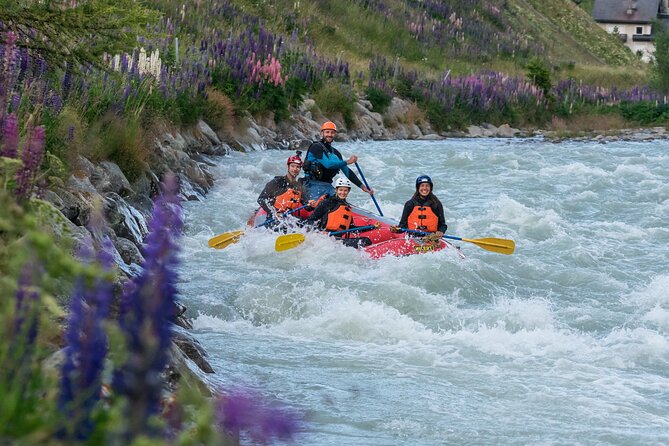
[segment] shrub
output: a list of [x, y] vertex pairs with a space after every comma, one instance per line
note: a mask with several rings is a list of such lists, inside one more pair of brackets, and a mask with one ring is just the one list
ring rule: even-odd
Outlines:
[[206, 116], [208, 123], [212, 125], [215, 129], [223, 129], [221, 128], [231, 129], [235, 117], [234, 105], [231, 99], [223, 93], [213, 88], [209, 88], [207, 91], [207, 105]]
[[548, 97], [551, 87], [550, 72], [544, 61], [534, 56], [526, 65], [526, 74], [528, 79], [543, 91], [545, 96]]
[[645, 101], [643, 102], [625, 102], [620, 104], [619, 108], [622, 116], [627, 120], [637, 122], [644, 125], [658, 123], [665, 123], [669, 118], [669, 105], [665, 104], [658, 105], [652, 102]]
[[138, 177], [145, 170], [150, 154], [149, 146], [144, 135], [144, 131], [138, 122], [126, 120], [115, 115], [109, 113], [94, 130], [98, 133], [101, 140], [97, 151], [90, 154], [91, 158], [95, 161], [109, 160], [115, 162], [121, 169], [131, 182]]
[[365, 89], [366, 98], [371, 102], [374, 111], [380, 113], [384, 113], [390, 104], [392, 100], [392, 96], [380, 88], [376, 88], [372, 86], [370, 86]]
[[353, 122], [353, 112], [356, 99], [356, 95], [352, 88], [347, 85], [343, 85], [333, 81], [329, 81], [319, 90], [315, 93], [314, 98], [319, 107], [325, 114], [330, 113], [341, 113], [347, 126], [350, 127]]

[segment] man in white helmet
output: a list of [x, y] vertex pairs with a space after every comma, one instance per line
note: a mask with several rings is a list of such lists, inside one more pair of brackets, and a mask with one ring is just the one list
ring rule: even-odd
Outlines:
[[[349, 193], [352, 187], [352, 183], [348, 179], [343, 177], [338, 177], [334, 183], [335, 195], [327, 198], [318, 205], [306, 222], [315, 226], [319, 229], [329, 232], [334, 232], [350, 230], [355, 228], [353, 220], [351, 205], [346, 200]], [[334, 236], [343, 242], [346, 246], [359, 247], [369, 246], [372, 243], [370, 239], [366, 237], [349, 238], [349, 233]]]

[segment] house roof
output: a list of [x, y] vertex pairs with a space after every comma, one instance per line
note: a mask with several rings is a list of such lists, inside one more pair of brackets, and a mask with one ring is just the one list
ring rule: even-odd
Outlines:
[[[605, 23], [649, 23], [656, 19], [658, 15], [660, 0], [595, 0], [592, 15], [595, 21]], [[631, 5], [636, 7], [630, 11], [633, 13], [628, 14]]]

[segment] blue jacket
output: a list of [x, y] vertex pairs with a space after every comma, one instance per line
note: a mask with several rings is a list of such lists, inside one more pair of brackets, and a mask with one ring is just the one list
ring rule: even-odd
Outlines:
[[360, 188], [362, 184], [360, 180], [348, 166], [339, 151], [323, 140], [311, 144], [307, 152], [304, 168], [306, 178], [331, 183], [340, 170], [353, 184]]

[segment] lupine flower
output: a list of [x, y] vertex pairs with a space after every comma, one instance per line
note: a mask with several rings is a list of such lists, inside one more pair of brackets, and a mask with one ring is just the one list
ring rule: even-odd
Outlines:
[[178, 245], [176, 241], [182, 226], [181, 208], [178, 201], [176, 180], [173, 176], [166, 179], [163, 194], [155, 203], [144, 253], [143, 272], [133, 280], [128, 292], [123, 296], [119, 323], [126, 338], [128, 353], [126, 362], [114, 371], [113, 386], [116, 393], [123, 395], [128, 399], [127, 418], [131, 424], [127, 436], [132, 437], [141, 433], [146, 433], [148, 417], [158, 413], [162, 386], [160, 376], [166, 366], [172, 337], [171, 317], [175, 314], [176, 308], [175, 302], [177, 294], [176, 286], [178, 263]]
[[295, 411], [281, 407], [269, 405], [256, 393], [243, 390], [234, 390], [231, 394], [220, 396], [216, 404], [216, 418], [218, 425], [228, 434], [239, 434], [244, 433], [250, 436], [254, 441], [264, 444], [274, 440], [291, 440], [300, 429], [301, 420]]
[[2, 142], [3, 142], [1, 155], [10, 158], [16, 158], [19, 141], [19, 129], [17, 115], [13, 113], [5, 117]]
[[5, 359], [5, 363], [0, 363], [0, 379], [10, 383], [22, 376], [30, 366], [33, 360], [35, 345], [34, 341], [37, 335], [39, 320], [38, 302], [39, 294], [35, 286], [35, 277], [39, 274], [40, 268], [36, 268], [34, 264], [29, 263], [24, 266], [18, 282], [18, 286], [15, 297], [15, 308], [8, 343], [9, 347]]
[[44, 127], [40, 126], [30, 130], [28, 141], [24, 145], [21, 155], [21, 159], [23, 163], [21, 167], [16, 174], [17, 184], [15, 192], [18, 198], [23, 198], [28, 197], [34, 188], [34, 180], [38, 170], [44, 158], [45, 138], [45, 132]]
[[[104, 363], [107, 352], [107, 340], [103, 324], [108, 316], [112, 292], [112, 283], [104, 278], [97, 279], [93, 286], [86, 285], [80, 277], [71, 300], [68, 324], [66, 335], [65, 359], [61, 371], [60, 392], [58, 404], [65, 421], [65, 425], [61, 433], [64, 437], [82, 440], [89, 438], [94, 426], [91, 417], [92, 412], [100, 396]], [[107, 238], [97, 260], [104, 270], [108, 271], [112, 263], [109, 253], [111, 243]], [[90, 261], [92, 256], [90, 248], [83, 254], [81, 259]]]

